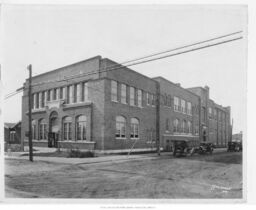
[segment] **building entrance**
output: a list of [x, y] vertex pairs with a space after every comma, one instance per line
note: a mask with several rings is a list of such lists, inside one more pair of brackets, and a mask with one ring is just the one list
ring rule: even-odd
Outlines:
[[59, 114], [55, 111], [51, 113], [49, 121], [50, 122], [49, 125], [48, 142], [48, 147], [56, 147], [57, 149], [58, 145], [59, 131], [58, 115]]

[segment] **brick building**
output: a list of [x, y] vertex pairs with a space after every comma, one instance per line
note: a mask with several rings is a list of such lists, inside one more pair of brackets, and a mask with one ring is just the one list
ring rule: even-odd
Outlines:
[[188, 88], [188, 90], [194, 93], [200, 97], [201, 109], [201, 129], [202, 135], [200, 135], [202, 141], [209, 141], [213, 143], [218, 147], [223, 147], [227, 145], [227, 142], [231, 140], [231, 134], [230, 113], [231, 109], [228, 105], [228, 107], [224, 107], [215, 103], [214, 101], [209, 98], [209, 88], [210, 87], [206, 86], [204, 88], [200, 87]]
[[[49, 134], [54, 134], [54, 138], [58, 138], [59, 146], [63, 148], [75, 147], [80, 149], [101, 150], [109, 150], [152, 149], [156, 147], [157, 123], [159, 122], [160, 143], [162, 148], [169, 149], [171, 139], [204, 139], [223, 146], [230, 135], [228, 131], [230, 124], [230, 108], [221, 107], [209, 99], [209, 88], [198, 88], [184, 89], [179, 84], [175, 84], [161, 77], [150, 78], [108, 59], [98, 56], [36, 76], [32, 78], [33, 105], [32, 114], [32, 133], [34, 146], [48, 146]], [[27, 146], [28, 116], [28, 80], [24, 84], [24, 91], [22, 101], [22, 142]], [[217, 121], [210, 122], [207, 111], [209, 107], [221, 114]], [[200, 135], [202, 129], [208, 133], [204, 136]], [[212, 129], [217, 132], [212, 135]], [[160, 110], [158, 115], [157, 106]]]

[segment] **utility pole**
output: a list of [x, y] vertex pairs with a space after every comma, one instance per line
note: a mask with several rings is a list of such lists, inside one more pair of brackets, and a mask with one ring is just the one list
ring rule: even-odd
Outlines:
[[156, 81], [156, 140], [157, 152], [159, 156], [160, 154], [160, 85], [158, 81]]
[[201, 128], [202, 130], [201, 119], [201, 98], [199, 95], [199, 105], [198, 109], [199, 119], [199, 128], [198, 126], [199, 132], [199, 140], [201, 143], [202, 139], [202, 132]]
[[233, 128], [233, 117], [232, 119], [231, 132], [230, 136], [232, 137], [230, 137], [231, 139], [232, 142], [232, 138]]
[[33, 161], [33, 153], [32, 136], [32, 112], [31, 114], [32, 106], [32, 99], [31, 88], [32, 72], [32, 65], [30, 65], [32, 64], [28, 65], [27, 69], [29, 70], [29, 83], [28, 96], [28, 100], [29, 116], [29, 159], [32, 163]]

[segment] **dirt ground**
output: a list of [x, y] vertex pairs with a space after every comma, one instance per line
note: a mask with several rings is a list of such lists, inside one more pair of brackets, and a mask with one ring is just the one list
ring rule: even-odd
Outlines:
[[133, 160], [122, 162], [108, 162], [93, 164], [66, 164], [52, 163], [39, 161], [32, 163], [26, 160], [6, 159], [5, 164], [6, 197], [51, 198], [151, 198], [163, 198], [167, 199], [180, 198], [242, 198], [242, 153], [233, 153], [222, 152], [211, 155], [202, 156], [198, 155], [191, 157], [174, 158], [169, 155], [163, 155], [152, 160]]

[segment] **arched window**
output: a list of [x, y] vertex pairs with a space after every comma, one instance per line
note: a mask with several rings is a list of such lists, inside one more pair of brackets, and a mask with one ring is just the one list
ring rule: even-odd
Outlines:
[[174, 128], [173, 132], [179, 132], [178, 125], [179, 127], [179, 120], [178, 119], [174, 119], [173, 124], [173, 130]]
[[135, 139], [139, 138], [139, 120], [136, 118], [131, 118], [131, 131], [130, 136], [133, 140], [135, 137]]
[[47, 139], [46, 130], [46, 123], [45, 119], [41, 119], [39, 122], [39, 138], [40, 140], [45, 139]]
[[126, 119], [122, 116], [117, 116], [116, 119], [116, 138], [125, 138], [126, 136]]
[[182, 129], [181, 127], [182, 133], [186, 133], [186, 120], [183, 120], [182, 123]]
[[32, 120], [32, 139], [36, 139], [36, 120]]
[[64, 117], [63, 120], [63, 139], [66, 140], [72, 140], [72, 132], [71, 128], [72, 122], [72, 118], [67, 116], [68, 117]]
[[86, 140], [86, 127], [87, 123], [86, 116], [82, 115], [81, 115], [77, 117], [76, 122], [76, 139], [79, 140]]
[[191, 121], [188, 121], [188, 133], [192, 133], [192, 126]]

